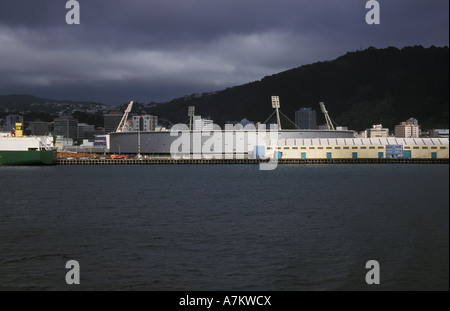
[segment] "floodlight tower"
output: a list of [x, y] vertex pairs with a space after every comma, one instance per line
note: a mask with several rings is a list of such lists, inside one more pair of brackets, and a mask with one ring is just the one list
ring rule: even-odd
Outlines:
[[321, 110], [325, 117], [327, 124], [328, 130], [335, 130], [334, 126], [329, 116], [328, 112], [325, 107], [325, 104], [322, 102], [320, 102], [320, 106]]
[[140, 159], [142, 158], [141, 153], [141, 131], [140, 133], [141, 122], [142, 116], [139, 116], [138, 121], [138, 153], [137, 158]]
[[188, 115], [190, 119], [189, 130], [192, 131], [192, 121], [195, 114], [195, 106], [189, 106], [188, 109]]
[[279, 116], [280, 101], [279, 96], [272, 96], [272, 108], [276, 109], [277, 120], [278, 130], [282, 130], [281, 126], [280, 115]]

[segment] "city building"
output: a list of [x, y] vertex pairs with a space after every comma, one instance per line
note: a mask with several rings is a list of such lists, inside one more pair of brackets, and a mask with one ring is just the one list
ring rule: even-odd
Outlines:
[[32, 122], [30, 123], [31, 131], [31, 135], [38, 136], [44, 136], [49, 134], [51, 130], [51, 123], [45, 122], [35, 121], [37, 122]]
[[59, 136], [56, 138], [55, 147], [60, 151], [66, 150], [68, 147], [72, 147], [73, 145], [73, 139], [71, 138], [66, 138]]
[[155, 131], [161, 132], [162, 131], [167, 131], [169, 130], [165, 127], [161, 125], [158, 125], [155, 129]]
[[132, 121], [133, 131], [138, 132], [136, 131], [147, 132], [155, 131], [155, 130], [158, 125], [158, 118], [157, 116], [147, 115], [143, 115], [141, 116], [134, 116], [132, 117]]
[[398, 125], [396, 125], [395, 130], [395, 137], [402, 138], [419, 138], [420, 136], [420, 127], [417, 120], [412, 118], [404, 122], [402, 122]]
[[22, 123], [23, 125], [24, 121], [23, 116], [19, 115], [9, 115], [7, 116], [6, 117], [6, 131], [9, 132], [13, 131], [15, 128], [15, 124], [18, 123]]
[[317, 115], [316, 111], [311, 108], [300, 108], [302, 109], [296, 111], [295, 114], [295, 122], [296, 126], [300, 129], [316, 129], [317, 127]]
[[378, 124], [380, 125], [373, 125], [372, 128], [368, 129], [367, 129], [363, 132], [361, 136], [364, 138], [384, 138], [389, 137], [389, 129], [387, 128], [383, 128], [382, 124]]
[[84, 131], [84, 138], [87, 139], [93, 140], [96, 136], [100, 135], [104, 135], [105, 133], [104, 129], [102, 128], [94, 129], [96, 128], [92, 129], [94, 130]]
[[449, 129], [434, 129], [429, 132], [431, 138], [449, 138]]
[[78, 137], [78, 120], [75, 119], [71, 117], [62, 117], [54, 119], [54, 128], [55, 134], [56, 136], [60, 136], [64, 138], [68, 138], [77, 139]]
[[214, 122], [213, 120], [201, 118], [201, 116], [194, 116], [193, 124], [194, 122], [193, 130], [196, 131], [212, 131]]
[[109, 149], [109, 135], [97, 135], [99, 136], [95, 136], [94, 143], [94, 147], [104, 148], [105, 149]]
[[2, 132], [6, 132], [6, 123], [5, 119], [1, 118], [0, 119], [0, 133]]
[[418, 125], [417, 126], [419, 125], [419, 121], [418, 120], [414, 118], [411, 118], [406, 121], [407, 122], [408, 122], [414, 125]]
[[123, 116], [123, 113], [119, 111], [110, 111], [109, 113], [104, 115], [104, 125], [105, 133], [107, 134], [112, 132], [116, 132], [117, 128], [118, 127]]
[[79, 123], [78, 126], [78, 138], [90, 138], [85, 134], [95, 131], [95, 127], [94, 125], [90, 125], [85, 123]]
[[93, 148], [94, 146], [94, 142], [91, 142], [87, 139], [83, 139], [83, 141], [81, 145], [80, 144], [80, 148]]

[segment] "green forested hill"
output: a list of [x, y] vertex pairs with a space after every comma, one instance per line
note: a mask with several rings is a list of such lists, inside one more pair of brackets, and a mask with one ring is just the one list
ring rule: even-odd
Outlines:
[[449, 47], [429, 47], [416, 46], [400, 49], [394, 48], [378, 49], [372, 48], [362, 51], [348, 53], [332, 61], [322, 62], [304, 66], [266, 77], [261, 80], [210, 94], [205, 94], [175, 99], [167, 103], [161, 103], [150, 109], [151, 113], [175, 122], [185, 122], [187, 118], [187, 106], [195, 105], [197, 114], [211, 117], [216, 123], [222, 124], [228, 121], [246, 118], [253, 121], [265, 121], [272, 112], [270, 99], [272, 95], [280, 96], [282, 110], [289, 118], [294, 119], [294, 112], [302, 107], [312, 107], [318, 111], [318, 123], [325, 123], [319, 107], [319, 101], [324, 101], [333, 120], [339, 124], [358, 130], [362, 130], [374, 124], [381, 124], [392, 129], [398, 123], [412, 117], [418, 119], [423, 128], [449, 128]]
[[70, 115], [78, 119], [79, 122], [88, 123], [98, 127], [103, 126], [103, 114], [112, 108], [98, 103], [73, 101], [67, 100], [58, 100], [41, 98], [30, 95], [12, 94], [14, 95], [0, 95], [0, 124], [3, 117], [11, 113], [20, 114], [24, 116], [25, 123], [37, 120], [48, 122], [53, 121], [55, 117], [61, 114]]

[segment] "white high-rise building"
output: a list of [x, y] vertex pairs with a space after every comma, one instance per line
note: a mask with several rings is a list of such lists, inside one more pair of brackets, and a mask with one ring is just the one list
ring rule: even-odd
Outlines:
[[141, 116], [133, 116], [133, 131], [150, 132], [155, 130], [158, 124], [158, 118], [157, 116], [147, 115], [143, 115]]
[[193, 130], [196, 131], [212, 131], [213, 129], [213, 124], [214, 124], [213, 120], [207, 119], [202, 119], [201, 116], [194, 116], [194, 125]]
[[367, 129], [362, 136], [366, 138], [384, 138], [389, 137], [389, 129], [387, 128], [383, 128], [382, 124], [378, 124], [380, 125], [373, 125], [371, 129]]

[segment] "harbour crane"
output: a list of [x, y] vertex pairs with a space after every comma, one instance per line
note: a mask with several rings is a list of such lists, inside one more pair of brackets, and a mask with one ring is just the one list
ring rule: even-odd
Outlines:
[[129, 113], [131, 112], [133, 105], [133, 103], [135, 102], [131, 101], [130, 102], [118, 126], [116, 132], [124, 132], [125, 128], [129, 127], [129, 125], [127, 121]]
[[320, 102], [320, 106], [321, 110], [325, 117], [328, 129], [329, 130], [335, 130], [335, 128], [332, 122], [330, 117], [329, 116], [328, 111], [326, 109], [324, 102]]

